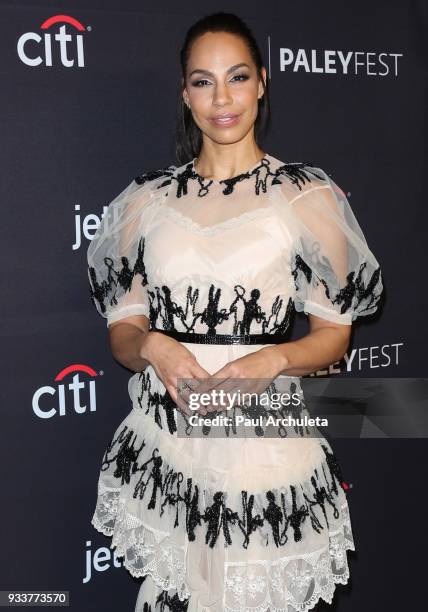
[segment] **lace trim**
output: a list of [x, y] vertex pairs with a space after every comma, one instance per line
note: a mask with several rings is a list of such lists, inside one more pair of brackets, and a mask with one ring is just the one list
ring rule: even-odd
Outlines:
[[185, 548], [173, 544], [169, 541], [168, 534], [147, 527], [136, 517], [125, 511], [126, 502], [120, 495], [120, 490], [106, 490], [99, 495], [95, 512], [92, 518], [91, 523], [97, 530], [107, 536], [112, 536], [111, 549], [116, 548], [116, 557], [124, 557], [124, 565], [131, 575], [137, 578], [150, 575], [157, 585], [164, 590], [176, 589], [181, 600], [190, 597], [190, 592], [184, 578], [186, 565], [185, 558]]
[[274, 210], [273, 206], [261, 207], [253, 210], [247, 211], [238, 216], [227, 219], [219, 223], [206, 227], [202, 226], [176, 209], [164, 203], [162, 209], [167, 217], [171, 218], [180, 225], [190, 231], [206, 236], [210, 236], [215, 235], [221, 232], [233, 229], [255, 219], [265, 218], [274, 214]]
[[[260, 561], [235, 564], [226, 563], [225, 594], [224, 612], [240, 612], [244, 611], [259, 612], [290, 612], [290, 609], [302, 612], [313, 609], [320, 599], [332, 604], [336, 584], [346, 584], [350, 578], [346, 550], [355, 550], [349, 518], [344, 520], [341, 528], [329, 533], [329, 544], [317, 551], [305, 554], [282, 557], [277, 561], [273, 562]], [[342, 505], [342, 512], [347, 516], [347, 505]], [[256, 600], [263, 600], [255, 606]]]
[[[343, 523], [338, 529], [329, 532], [329, 544], [315, 552], [284, 556], [275, 561], [225, 562], [224, 603], [224, 612], [290, 612], [290, 605], [295, 611], [304, 612], [313, 608], [321, 598], [328, 603], [332, 602], [336, 584], [347, 584], [349, 577], [346, 550], [355, 550], [347, 503], [341, 505]], [[97, 503], [97, 507], [91, 522], [98, 531], [113, 538], [110, 548], [116, 548], [116, 557], [124, 557], [124, 565], [134, 577], [151, 576], [157, 586], [165, 591], [175, 589], [181, 602], [192, 596], [185, 578], [186, 566], [186, 547], [172, 544], [167, 533], [154, 530], [126, 511], [126, 501], [120, 497], [120, 489], [101, 488]], [[254, 606], [258, 598], [260, 602]]]

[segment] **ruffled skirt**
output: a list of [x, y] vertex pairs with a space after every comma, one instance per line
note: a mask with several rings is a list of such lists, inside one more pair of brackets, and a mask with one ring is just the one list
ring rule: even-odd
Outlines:
[[143, 578], [134, 612], [154, 612], [160, 610], [195, 612], [302, 612], [313, 608], [320, 599], [331, 604], [336, 583], [348, 583], [349, 573], [346, 550], [355, 550], [347, 501], [339, 465], [325, 437], [255, 438], [195, 438], [177, 437], [171, 429], [174, 418], [174, 409], [169, 395], [150, 366], [144, 372], [135, 374], [128, 385], [133, 408], [117, 428], [103, 455], [98, 485], [98, 495], [92, 523], [97, 530], [112, 538], [111, 546], [133, 576]]

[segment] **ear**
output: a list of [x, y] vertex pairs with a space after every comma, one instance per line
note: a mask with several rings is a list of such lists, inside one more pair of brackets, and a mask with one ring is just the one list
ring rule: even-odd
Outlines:
[[185, 86], [185, 81], [183, 77], [181, 77], [181, 81], [182, 97], [185, 104], [186, 102], [186, 98], [188, 101], [188, 94], [187, 89]]
[[[261, 81], [262, 80], [259, 80], [258, 97], [261, 97], [264, 93], [263, 85]], [[266, 86], [266, 70], [264, 66], [261, 69], [261, 75], [264, 83]]]

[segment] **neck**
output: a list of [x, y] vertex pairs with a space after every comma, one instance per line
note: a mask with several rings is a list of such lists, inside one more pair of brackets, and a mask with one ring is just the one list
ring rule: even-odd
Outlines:
[[195, 160], [194, 167], [196, 172], [207, 179], [219, 181], [231, 178], [246, 171], [255, 165], [265, 156], [265, 152], [256, 145], [254, 147], [242, 149], [232, 148], [234, 149], [220, 149], [207, 146], [203, 146], [199, 155]]

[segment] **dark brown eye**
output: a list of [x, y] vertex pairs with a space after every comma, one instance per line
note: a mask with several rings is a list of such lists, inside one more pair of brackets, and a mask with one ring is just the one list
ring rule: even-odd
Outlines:
[[197, 86], [198, 87], [200, 83], [208, 83], [210, 82], [205, 79], [201, 79], [197, 80], [193, 82], [192, 83], [193, 86]]
[[242, 80], [248, 80], [249, 76], [245, 74], [240, 74], [236, 75], [232, 78], [236, 78]]

